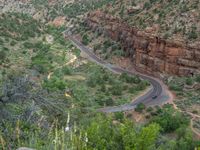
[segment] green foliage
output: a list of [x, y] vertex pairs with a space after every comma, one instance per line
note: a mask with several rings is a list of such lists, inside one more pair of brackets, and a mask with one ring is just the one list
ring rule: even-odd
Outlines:
[[123, 112], [118, 112], [114, 113], [114, 118], [119, 121], [121, 122], [125, 119], [124, 114]]
[[98, 44], [94, 45], [94, 49], [93, 47], [94, 51], [95, 51], [101, 48], [101, 44]]
[[43, 87], [47, 89], [52, 91], [55, 90], [64, 90], [66, 87], [66, 83], [62, 80], [56, 77], [53, 77], [49, 80], [45, 80], [43, 84]]
[[151, 3], [149, 2], [145, 2], [144, 5], [144, 9], [148, 9], [147, 10], [151, 8]]
[[145, 127], [141, 130], [141, 132], [137, 138], [137, 142], [136, 145], [137, 149], [142, 150], [148, 150], [155, 149], [155, 142], [158, 137], [159, 133], [160, 127], [158, 124], [150, 124], [149, 126]]
[[200, 75], [197, 75], [195, 79], [196, 82], [200, 83]]
[[123, 88], [119, 82], [118, 82], [114, 84], [110, 90], [113, 95], [122, 95]]
[[138, 84], [142, 81], [141, 80], [138, 76], [131, 76], [126, 73], [122, 73], [120, 76], [120, 78], [122, 81], [126, 81], [128, 83], [133, 83]]
[[183, 87], [179, 85], [174, 84], [170, 84], [172, 85], [169, 85], [170, 90], [177, 91], [182, 91], [183, 89]]
[[31, 58], [32, 60], [32, 62], [31, 67], [35, 69], [41, 73], [46, 73], [50, 70], [51, 70], [53, 66], [52, 67], [52, 63], [51, 65], [54, 56], [52, 54], [49, 50], [50, 50], [50, 45], [44, 44], [42, 42], [38, 42], [34, 44], [26, 43], [24, 43], [24, 46], [26, 46], [26, 48], [33, 48], [34, 52], [37, 52], [37, 54]]
[[62, 72], [66, 75], [71, 75], [72, 73], [72, 69], [67, 66], [65, 66], [62, 68]]
[[140, 91], [144, 90], [149, 83], [144, 81], [142, 82], [141, 82], [136, 86], [136, 90], [139, 91]]
[[104, 45], [104, 49], [108, 49], [112, 44], [112, 43], [109, 39], [105, 41], [104, 40], [103, 47]]
[[40, 34], [40, 32], [39, 27], [40, 27], [38, 22], [32, 18], [25, 14], [13, 13], [8, 13], [0, 16], [0, 25], [1, 27], [0, 34], [6, 37], [12, 38], [18, 41], [25, 40], [29, 39], [27, 38], [32, 38]]
[[188, 34], [188, 38], [191, 39], [197, 39], [198, 38], [197, 29], [195, 26], [192, 26], [192, 28], [190, 32]]
[[31, 49], [29, 48], [34, 48], [36, 46], [32, 43], [28, 42], [24, 42], [24, 44], [23, 44], [25, 48]]
[[166, 105], [163, 109], [159, 110], [158, 115], [153, 118], [152, 122], [158, 123], [161, 127], [163, 132], [172, 132], [176, 130], [185, 125], [186, 127], [189, 123], [189, 120], [179, 112], [173, 109], [172, 106], [170, 106]]
[[52, 66], [49, 59], [52, 59], [50, 58], [49, 58], [41, 54], [39, 54], [34, 57], [32, 57], [32, 66], [31, 64], [32, 68], [33, 68], [37, 70], [39, 72], [43, 74], [43, 73], [47, 73], [52, 67]]
[[112, 50], [112, 54], [116, 56], [125, 56], [125, 52], [121, 49], [113, 51]]
[[145, 105], [143, 103], [139, 103], [139, 105], [138, 103], [135, 109], [135, 111], [142, 113], [145, 108]]
[[94, 9], [100, 8], [107, 4], [112, 3], [116, 2], [114, 1], [116, 0], [102, 0], [97, 2], [94, 0], [86, 0], [84, 1], [78, 1], [71, 4], [65, 6], [63, 9], [64, 14], [65, 14], [70, 17], [75, 17], [79, 15], [81, 15], [89, 11], [96, 10]]
[[97, 67], [96, 69], [91, 72], [87, 81], [87, 82], [89, 86], [94, 87], [99, 84], [100, 85], [104, 84], [104, 82], [108, 79], [106, 79], [108, 75], [107, 71], [106, 73], [105, 70], [103, 68], [99, 68]]
[[11, 47], [12, 46], [14, 46], [18, 43], [17, 42], [13, 40], [13, 41], [10, 42]]
[[192, 78], [187, 78], [186, 81], [187, 86], [188, 85], [192, 85], [194, 82]]
[[133, 123], [127, 120], [125, 120], [120, 124], [113, 124], [111, 118], [105, 118], [101, 116], [102, 117], [97, 117], [89, 126], [86, 131], [88, 134], [88, 142], [89, 140], [88, 147], [90, 149], [96, 149], [100, 150], [105, 149], [128, 150], [135, 149], [143, 149], [147, 150], [154, 149], [155, 147], [155, 142], [158, 137], [159, 133], [159, 125], [155, 124], [151, 124], [146, 127], [141, 128], [141, 130], [137, 131], [136, 128]]
[[2, 50], [0, 52], [0, 62], [3, 62], [6, 58], [6, 52]]
[[96, 96], [98, 97], [95, 98], [95, 100], [100, 106], [113, 106], [114, 104], [114, 102], [111, 96], [100, 94]]
[[91, 43], [91, 40], [87, 34], [84, 34], [82, 37], [82, 42], [84, 45], [88, 45], [89, 43], [90, 41]]

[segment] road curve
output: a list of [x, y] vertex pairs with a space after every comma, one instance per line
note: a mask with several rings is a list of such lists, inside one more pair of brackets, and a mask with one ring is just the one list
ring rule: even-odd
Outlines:
[[[168, 90], [164, 84], [159, 80], [153, 77], [151, 77], [147, 75], [142, 74], [136, 71], [129, 71], [122, 68], [108, 63], [98, 57], [93, 53], [91, 49], [87, 47], [77, 40], [77, 39], [70, 35], [67, 35], [64, 31], [64, 36], [70, 40], [71, 40], [72, 44], [78, 48], [83, 52], [87, 54], [89, 59], [106, 68], [115, 73], [121, 74], [122, 73], [126, 73], [130, 75], [138, 75], [141, 79], [146, 80], [148, 80], [151, 85], [151, 89], [146, 93], [132, 102], [128, 104], [120, 105], [122, 106], [107, 107], [99, 109], [99, 111], [106, 112], [106, 113], [117, 112], [126, 111], [134, 109], [137, 105], [137, 104], [142, 103], [146, 106], [148, 107], [149, 106], [161, 105], [165, 103], [167, 103], [170, 98], [170, 94]], [[156, 99], [155, 97], [156, 95]]]

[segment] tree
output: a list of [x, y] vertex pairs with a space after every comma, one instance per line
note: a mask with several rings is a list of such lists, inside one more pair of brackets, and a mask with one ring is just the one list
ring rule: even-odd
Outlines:
[[166, 105], [163, 109], [159, 110], [161, 112], [158, 112], [157, 116], [153, 117], [152, 122], [154, 122], [160, 125], [162, 129], [163, 132], [168, 132], [166, 133], [172, 132], [176, 130], [182, 126], [184, 125], [188, 125], [189, 123], [188, 119], [184, 116], [183, 115], [183, 114], [173, 109], [172, 106], [170, 106]]
[[87, 34], [84, 34], [82, 37], [82, 42], [84, 45], [88, 45], [91, 40]]
[[6, 52], [4, 51], [0, 51], [0, 61], [3, 62], [6, 58]]
[[141, 132], [140, 133], [137, 137], [136, 144], [137, 149], [140, 150], [150, 150], [155, 149], [155, 143], [159, 134], [160, 126], [157, 124], [150, 124], [149, 126], [142, 128]]
[[138, 103], [135, 109], [135, 111], [140, 112], [140, 113], [145, 109], [145, 105], [143, 103], [139, 103], [139, 105]]
[[188, 34], [188, 38], [191, 39], [197, 39], [198, 37], [196, 25], [195, 27], [193, 24], [192, 29]]
[[188, 85], [192, 85], [193, 83], [193, 82], [192, 78], [187, 78], [186, 81], [187, 86]]
[[124, 119], [121, 123], [113, 123], [112, 116], [106, 117], [102, 115], [99, 115], [94, 119], [88, 127], [86, 131], [88, 134], [88, 140], [89, 144], [88, 145], [88, 149], [98, 149], [96, 150], [108, 149], [113, 150], [111, 149], [120, 150], [148, 150], [155, 149], [156, 141], [159, 135], [159, 132], [160, 128], [158, 124], [151, 124], [145, 127], [141, 127], [141, 130], [138, 131], [135, 126], [134, 123], [129, 120]]
[[123, 87], [118, 83], [116, 83], [112, 86], [111, 91], [113, 95], [118, 95], [116, 96], [121, 95], [122, 95], [122, 93]]

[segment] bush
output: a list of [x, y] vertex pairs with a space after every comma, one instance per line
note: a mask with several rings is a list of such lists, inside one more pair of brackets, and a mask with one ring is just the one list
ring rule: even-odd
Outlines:
[[129, 93], [132, 93], [133, 94], [137, 91], [135, 87], [131, 87], [130, 89], [129, 87]]
[[146, 87], [146, 82], [141, 82], [136, 86], [136, 90], [139, 91], [144, 90]]
[[193, 79], [191, 78], [187, 78], [186, 81], [187, 86], [188, 85], [192, 85], [193, 83]]
[[34, 44], [29, 42], [24, 42], [24, 44], [23, 44], [25, 48], [30, 49], [30, 48], [34, 48]]
[[10, 42], [11, 47], [12, 46], [15, 46], [17, 42], [13, 40], [13, 41]]
[[120, 76], [120, 80], [125, 81], [128, 83], [133, 83], [137, 84], [141, 82], [140, 78], [137, 76], [131, 76], [126, 73], [122, 73]]
[[3, 62], [6, 58], [6, 52], [4, 51], [0, 51], [0, 61]]
[[183, 90], [183, 87], [179, 85], [171, 84], [173, 85], [169, 85], [170, 90], [176, 91], [180, 91], [179, 92]]
[[113, 101], [112, 97], [107, 97], [106, 96], [105, 101], [106, 106], [113, 106], [114, 105], [114, 101]]
[[125, 52], [121, 49], [116, 49], [118, 50], [112, 51], [112, 53], [113, 55], [118, 56], [125, 56]]
[[153, 110], [153, 108], [151, 107], [149, 107], [145, 110], [148, 112], [152, 112]]
[[95, 99], [96, 102], [101, 106], [113, 106], [114, 105], [114, 101], [113, 101], [112, 97], [103, 95], [102, 94], [98, 94], [98, 95]]
[[119, 84], [115, 83], [112, 87], [111, 89], [111, 93], [114, 95], [122, 95], [122, 93], [123, 87]]
[[151, 5], [150, 2], [145, 2], [144, 7], [144, 9], [148, 9], [146, 10], [150, 9]]
[[95, 51], [101, 48], [101, 44], [98, 44], [94, 45], [94, 51]]
[[189, 120], [179, 112], [178, 112], [172, 108], [172, 106], [168, 107], [165, 107], [158, 112], [157, 111], [157, 116], [153, 117], [152, 122], [158, 123], [161, 127], [163, 131], [164, 132], [168, 132], [166, 133], [172, 132], [176, 130], [182, 126], [185, 125], [186, 127], [189, 123]]
[[198, 37], [197, 30], [196, 32], [196, 27], [194, 26], [192, 26], [192, 30], [188, 33], [188, 38], [191, 39], [197, 39]]
[[122, 112], [118, 112], [114, 113], [114, 116], [116, 120], [122, 121], [124, 118], [124, 113]]
[[62, 68], [62, 72], [66, 75], [71, 75], [72, 71], [69, 67], [65, 66]]
[[112, 46], [112, 42], [109, 40], [105, 40], [107, 41], [104, 41], [103, 45], [105, 49], [110, 48], [108, 47]]
[[143, 112], [144, 108], [145, 110], [145, 105], [143, 103], [139, 103], [139, 105], [138, 103], [135, 109], [136, 112], [141, 112], [139, 113]]
[[32, 62], [31, 67], [35, 69], [41, 73], [47, 73], [52, 67], [51, 63], [50, 62], [47, 57], [47, 55], [44, 56], [43, 54], [38, 54], [34, 57], [32, 57]]
[[62, 80], [56, 77], [53, 77], [49, 80], [45, 80], [44, 85], [43, 83], [43, 87], [47, 88], [49, 90], [64, 90], [66, 86], [66, 83]]
[[196, 82], [200, 83], [200, 75], [197, 75], [195, 79]]
[[84, 45], [88, 45], [91, 40], [87, 34], [84, 34], [82, 37], [82, 42]]
[[101, 90], [102, 92], [106, 92], [106, 89], [107, 91], [105, 84], [101, 85], [100, 91]]

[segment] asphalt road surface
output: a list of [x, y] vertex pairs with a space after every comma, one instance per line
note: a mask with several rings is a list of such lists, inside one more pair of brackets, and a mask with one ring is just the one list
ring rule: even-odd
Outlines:
[[108, 63], [98, 57], [93, 53], [91, 49], [82, 44], [82, 43], [72, 36], [65, 33], [64, 33], [67, 38], [78, 48], [83, 52], [88, 55], [88, 58], [98, 64], [106, 68], [115, 73], [121, 74], [122, 73], [126, 73], [130, 75], [138, 75], [141, 79], [149, 81], [150, 85], [151, 83], [151, 88], [149, 91], [132, 102], [128, 104], [120, 105], [122, 106], [106, 107], [98, 110], [109, 113], [113, 112], [117, 112], [126, 111], [134, 109], [137, 105], [137, 104], [142, 103], [147, 107], [150, 106], [161, 105], [165, 103], [170, 99], [170, 95], [168, 90], [164, 84], [159, 80], [153, 77], [143, 74], [140, 73], [136, 71], [129, 71], [122, 68]]

